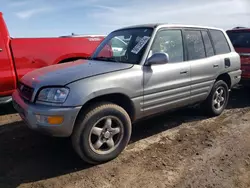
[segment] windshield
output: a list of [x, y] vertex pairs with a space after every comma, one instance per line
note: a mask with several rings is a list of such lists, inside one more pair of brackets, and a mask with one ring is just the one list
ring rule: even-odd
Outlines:
[[250, 31], [228, 31], [227, 33], [232, 43], [235, 48], [250, 48]]
[[114, 62], [118, 62], [134, 64], [139, 64], [146, 48], [149, 40], [153, 31], [153, 28], [134, 28], [132, 29], [126, 29], [120, 30], [113, 32], [107, 36], [96, 50], [92, 57], [93, 60], [109, 61]]

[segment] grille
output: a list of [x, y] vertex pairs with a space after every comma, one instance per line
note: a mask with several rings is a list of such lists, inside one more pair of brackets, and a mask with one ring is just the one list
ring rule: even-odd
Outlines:
[[27, 100], [30, 101], [32, 97], [34, 89], [22, 83], [19, 83], [18, 85], [18, 89], [22, 97]]

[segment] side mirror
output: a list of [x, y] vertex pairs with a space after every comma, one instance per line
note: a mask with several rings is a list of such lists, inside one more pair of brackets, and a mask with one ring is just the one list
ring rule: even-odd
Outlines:
[[159, 52], [158, 53], [154, 53], [150, 58], [149, 57], [145, 64], [147, 66], [155, 65], [160, 64], [165, 64], [169, 62], [169, 55], [167, 53]]

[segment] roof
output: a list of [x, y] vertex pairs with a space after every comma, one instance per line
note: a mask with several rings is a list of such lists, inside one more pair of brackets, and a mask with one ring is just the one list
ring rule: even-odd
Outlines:
[[158, 23], [154, 23], [150, 24], [143, 24], [135, 25], [127, 26], [116, 30], [127, 29], [140, 28], [144, 27], [149, 28], [154, 28], [158, 26], [158, 25], [162, 25]]
[[224, 29], [213, 27], [205, 26], [193, 25], [177, 24], [160, 23], [153, 23], [151, 24], [146, 24], [134, 25], [121, 28], [116, 30], [116, 31], [126, 29], [143, 28], [155, 28], [160, 27], [158, 28], [165, 27], [175, 27], [190, 28], [194, 28], [211, 29], [222, 30]]

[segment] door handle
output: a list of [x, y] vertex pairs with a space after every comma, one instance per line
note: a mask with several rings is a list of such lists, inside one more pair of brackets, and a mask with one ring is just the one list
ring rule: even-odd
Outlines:
[[181, 71], [180, 74], [187, 74], [189, 72], [187, 71]]
[[216, 68], [220, 66], [218, 64], [214, 64], [213, 67]]
[[2, 50], [4, 49], [0, 48], [0, 52], [4, 51]]

